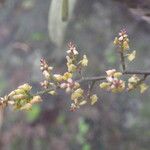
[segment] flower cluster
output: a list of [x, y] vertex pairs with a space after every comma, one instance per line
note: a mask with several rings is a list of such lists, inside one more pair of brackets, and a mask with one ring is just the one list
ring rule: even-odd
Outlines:
[[128, 59], [129, 61], [133, 61], [134, 60], [136, 55], [136, 51], [135, 50], [131, 52], [129, 52], [130, 48], [129, 44], [129, 40], [128, 35], [125, 29], [124, 29], [120, 31], [118, 37], [116, 37], [114, 41], [114, 45], [118, 46], [119, 47], [119, 51], [122, 53], [125, 53], [125, 55]]
[[77, 72], [81, 73], [82, 69], [88, 65], [88, 60], [86, 55], [83, 55], [83, 57], [80, 61], [79, 57], [79, 53], [75, 45], [69, 42], [68, 47], [66, 59], [67, 61], [67, 72], [66, 72], [63, 74], [55, 74], [52, 72], [53, 68], [54, 67], [49, 66], [45, 60], [43, 59], [41, 59], [41, 69], [45, 79], [41, 84], [45, 89], [50, 89], [49, 94], [54, 95], [57, 93], [57, 89], [59, 88], [65, 90], [65, 92], [71, 95], [71, 101], [72, 99], [71, 105], [71, 109], [72, 111], [78, 108], [82, 105], [86, 104], [87, 101], [85, 97], [85, 93], [83, 89], [81, 88], [80, 83], [75, 80], [74, 77]]
[[100, 88], [105, 89], [108, 91], [112, 91], [114, 93], [118, 92], [122, 92], [125, 88], [125, 81], [124, 81], [119, 78], [123, 75], [122, 74], [121, 72], [118, 72], [114, 69], [106, 71], [107, 76], [106, 78], [107, 82], [103, 82], [100, 84]]
[[137, 75], [132, 75], [128, 80], [128, 86], [127, 90], [130, 91], [136, 88], [140, 88], [140, 92], [143, 93], [148, 89], [148, 85], [147, 85], [144, 83], [142, 81]]
[[80, 72], [83, 68], [84, 66], [85, 68], [88, 64], [88, 60], [86, 55], [83, 55], [83, 59], [79, 61], [78, 58], [78, 54], [79, 54], [74, 44], [70, 43], [68, 44], [69, 50], [68, 48], [67, 53], [68, 55], [66, 56], [67, 62], [67, 64], [68, 72], [75, 73], [73, 72], [78, 71]]
[[4, 106], [5, 104], [5, 106], [8, 105], [12, 105], [14, 109], [21, 110], [29, 110], [32, 106], [34, 104], [41, 102], [42, 100], [40, 96], [32, 96], [30, 93], [32, 87], [28, 84], [24, 84], [18, 87], [18, 88], [7, 95], [3, 98], [1, 98], [0, 105]]
[[[28, 84], [24, 84], [20, 86], [15, 90], [5, 96], [0, 98], [0, 106], [4, 107], [10, 104], [14, 109], [21, 110], [29, 110], [32, 106], [34, 104], [38, 103], [42, 101], [40, 95], [47, 93], [47, 94], [56, 95], [59, 89], [64, 90], [70, 97], [71, 111], [74, 111], [81, 106], [87, 104], [89, 101], [91, 105], [96, 103], [98, 99], [98, 96], [92, 92], [96, 82], [100, 82], [101, 80], [105, 81], [99, 84], [100, 88], [101, 88], [114, 93], [122, 92], [125, 90], [130, 91], [134, 89], [139, 88], [141, 93], [145, 92], [149, 88], [144, 82], [146, 77], [150, 75], [150, 72], [128, 71], [126, 65], [126, 56], [130, 62], [135, 59], [136, 51], [131, 52], [129, 44], [129, 39], [127, 34], [125, 30], [121, 30], [118, 36], [114, 39], [114, 44], [118, 47], [121, 60], [122, 70], [121, 72], [114, 69], [108, 70], [106, 72], [106, 76], [90, 77], [84, 77], [83, 73], [83, 69], [88, 66], [88, 60], [86, 54], [80, 57], [79, 52], [74, 44], [70, 43], [68, 45], [66, 60], [66, 65], [67, 71], [61, 74], [55, 73], [53, 67], [48, 64], [45, 59], [41, 59], [40, 63], [41, 67], [40, 68], [44, 77], [44, 79], [41, 85], [44, 89], [43, 91], [39, 91], [36, 95], [31, 95], [31, 89], [32, 87]], [[83, 88], [81, 82], [89, 81], [87, 90]], [[132, 75], [128, 80], [127, 78], [126, 85], [124, 80], [120, 79], [125, 75]], [[141, 78], [137, 76], [140, 74]]]

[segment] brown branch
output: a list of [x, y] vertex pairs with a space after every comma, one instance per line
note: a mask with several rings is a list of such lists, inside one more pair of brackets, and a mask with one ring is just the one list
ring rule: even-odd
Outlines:
[[150, 71], [124, 71], [123, 74], [132, 74], [145, 75], [150, 75]]
[[104, 76], [98, 76], [94, 77], [83, 77], [82, 79], [78, 80], [76, 81], [80, 83], [87, 81], [96, 81], [105, 80], [107, 78]]
[[[88, 81], [96, 81], [105, 80], [106, 78], [106, 76], [97, 76], [93, 77], [84, 77], [81, 79], [76, 81], [80, 83]], [[123, 71], [122, 74], [127, 75], [134, 75], [132, 74], [140, 75], [144, 75], [144, 79], [145, 81], [146, 77], [150, 75], [150, 71]]]
[[122, 69], [124, 72], [126, 69], [125, 60], [123, 51], [121, 49], [120, 54], [121, 61]]

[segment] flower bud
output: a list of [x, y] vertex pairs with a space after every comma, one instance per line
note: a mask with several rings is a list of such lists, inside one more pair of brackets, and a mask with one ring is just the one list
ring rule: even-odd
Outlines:
[[88, 60], [86, 55], [83, 55], [83, 60], [81, 62], [82, 66], [87, 66], [88, 64]]
[[63, 81], [63, 76], [59, 74], [54, 74], [54, 79], [55, 77], [56, 81], [60, 82]]
[[48, 93], [54, 96], [55, 94], [56, 96], [56, 92], [54, 90], [49, 92]]
[[22, 89], [26, 91], [30, 91], [32, 87], [27, 83], [25, 84], [24, 84], [18, 87], [18, 89]]
[[34, 96], [32, 100], [31, 99], [30, 104], [35, 104], [41, 102], [42, 102], [42, 100], [40, 96]]
[[91, 105], [93, 105], [97, 102], [98, 98], [96, 94], [95, 94], [90, 97], [91, 103]]
[[19, 94], [18, 95], [14, 95], [12, 98], [14, 99], [12, 100], [17, 100], [29, 98], [28, 97], [27, 95]]
[[78, 67], [73, 64], [68, 64], [68, 72], [75, 72], [77, 68]]
[[85, 100], [79, 103], [80, 107], [81, 106], [86, 104], [88, 102]]
[[116, 78], [120, 78], [122, 75], [122, 73], [120, 72], [115, 72], [113, 76]]
[[72, 78], [72, 73], [66, 72], [63, 76], [64, 81], [65, 80], [69, 80], [67, 79]]
[[107, 89], [110, 85], [111, 84], [107, 82], [103, 82], [100, 84], [100, 88], [105, 89]]
[[30, 110], [32, 106], [32, 104], [30, 103], [28, 103], [26, 104], [19, 109], [21, 110]]

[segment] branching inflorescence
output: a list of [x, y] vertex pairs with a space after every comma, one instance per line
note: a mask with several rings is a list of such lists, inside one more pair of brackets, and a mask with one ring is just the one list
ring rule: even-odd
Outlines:
[[[121, 30], [119, 34], [114, 41], [114, 45], [117, 46], [117, 52], [119, 52], [122, 69], [120, 72], [115, 69], [111, 69], [106, 71], [106, 75], [104, 76], [88, 77], [84, 77], [82, 72], [88, 65], [88, 60], [86, 55], [83, 55], [83, 57], [79, 57], [79, 53], [75, 45], [71, 43], [68, 44], [67, 57], [66, 55], [67, 64], [66, 62], [67, 70], [64, 74], [55, 74], [52, 66], [49, 66], [45, 59], [41, 59], [41, 70], [44, 77], [44, 81], [40, 83], [44, 90], [40, 91], [35, 94], [31, 94], [31, 86], [27, 83], [20, 86], [16, 89], [5, 96], [0, 98], [0, 106], [5, 107], [9, 105], [13, 106], [14, 109], [19, 110], [28, 110], [32, 108], [32, 105], [38, 103], [42, 101], [41, 95], [45, 94], [56, 95], [59, 89], [64, 90], [71, 98], [71, 111], [74, 111], [81, 106], [89, 103], [92, 105], [96, 103], [98, 99], [98, 97], [93, 91], [96, 82], [99, 82], [99, 86], [100, 88], [110, 92], [117, 93], [125, 91], [130, 91], [139, 88], [142, 94], [148, 87], [144, 82], [146, 78], [150, 75], [150, 72], [142, 71], [133, 71], [127, 70], [126, 61], [133, 61], [136, 55], [136, 51], [131, 51], [129, 45], [129, 39], [127, 34], [125, 30]], [[84, 82], [89, 82], [87, 90], [83, 89], [82, 84]], [[122, 78], [126, 75], [130, 76], [126, 81]]]

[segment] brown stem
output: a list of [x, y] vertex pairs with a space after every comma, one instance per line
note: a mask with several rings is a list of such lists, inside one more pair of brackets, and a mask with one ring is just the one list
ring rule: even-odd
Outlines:
[[94, 81], [105, 80], [107, 78], [104, 76], [98, 76], [94, 77], [84, 77], [81, 79], [76, 82], [82, 83], [80, 82], [90, 81]]
[[150, 71], [124, 71], [123, 74], [133, 74], [146, 75], [150, 75]]
[[121, 50], [120, 53], [120, 55], [122, 67], [123, 71], [127, 70], [126, 69], [125, 61], [124, 54]]

